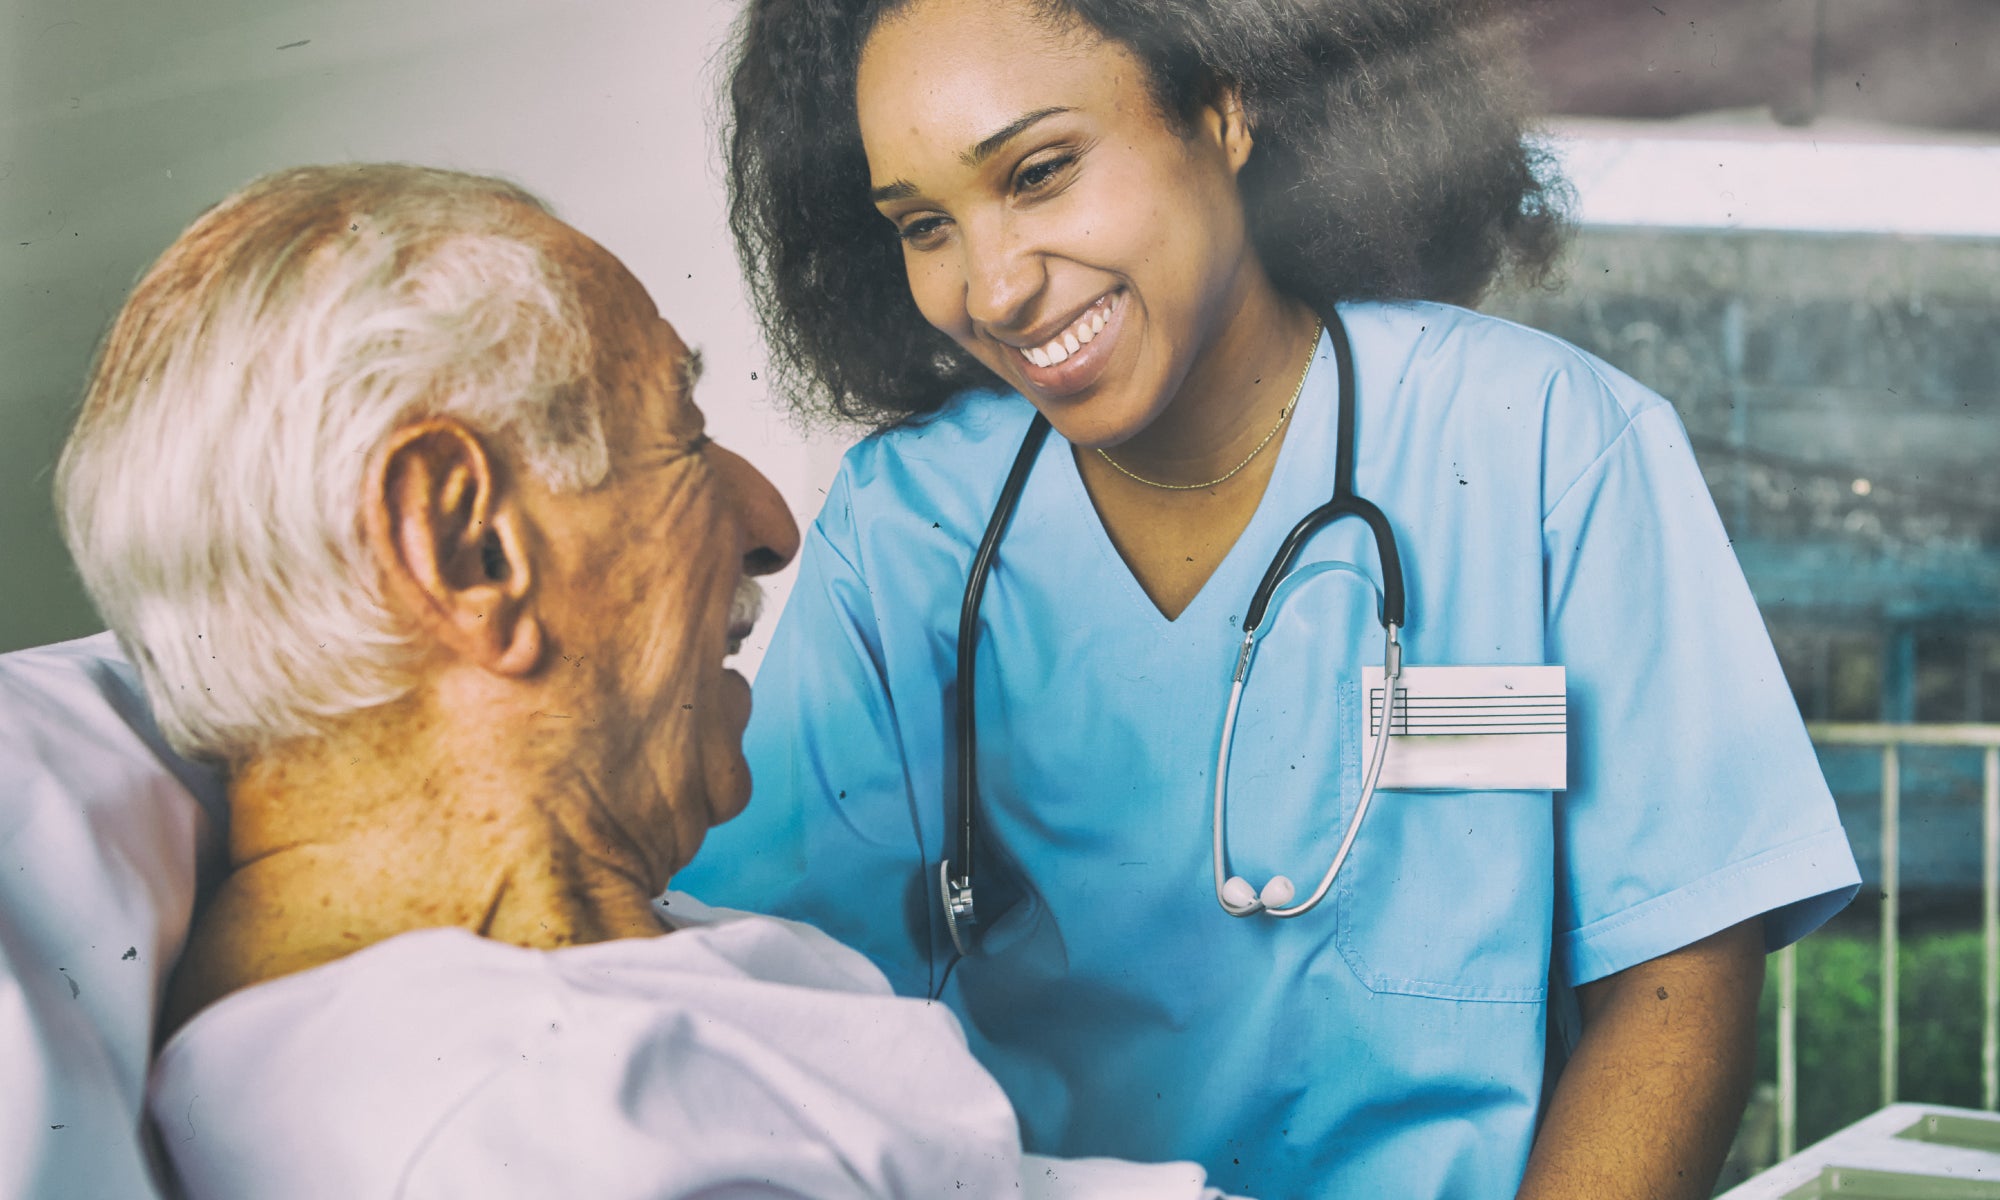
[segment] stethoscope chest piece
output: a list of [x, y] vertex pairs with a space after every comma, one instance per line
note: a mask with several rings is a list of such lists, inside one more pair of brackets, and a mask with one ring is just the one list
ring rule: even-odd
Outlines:
[[[955, 879], [950, 874], [951, 863], [949, 859], [939, 861], [939, 893], [942, 898], [947, 932], [956, 951], [962, 956], [969, 955], [970, 934], [975, 912], [970, 876], [962, 876]], [[967, 927], [961, 933], [961, 921]], [[964, 861], [970, 862], [969, 855]]]

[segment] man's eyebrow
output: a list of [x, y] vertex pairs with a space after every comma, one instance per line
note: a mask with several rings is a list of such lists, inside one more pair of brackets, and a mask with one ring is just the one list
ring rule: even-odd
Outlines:
[[681, 384], [685, 392], [692, 392], [702, 376], [705, 366], [701, 351], [697, 348], [690, 348], [681, 360], [680, 367]]
[[[1053, 106], [1027, 113], [990, 135], [959, 155], [960, 161], [970, 168], [978, 166], [1009, 141], [1044, 119], [1071, 111], [1068, 106]], [[916, 185], [901, 179], [871, 189], [869, 197], [872, 204], [909, 198], [917, 194]]]

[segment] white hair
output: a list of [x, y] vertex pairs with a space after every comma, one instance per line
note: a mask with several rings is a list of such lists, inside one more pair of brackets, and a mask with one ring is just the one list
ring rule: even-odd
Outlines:
[[600, 484], [610, 471], [592, 331], [577, 282], [551, 251], [545, 206], [502, 180], [398, 165], [362, 165], [286, 170], [251, 183], [199, 218], [144, 276], [106, 337], [56, 475], [57, 507], [67, 544], [95, 605], [134, 659], [168, 740], [188, 755], [237, 761], [286, 739], [323, 733], [336, 718], [403, 698], [414, 685], [408, 634], [384, 604], [377, 569], [364, 542], [361, 510], [370, 457], [398, 429], [426, 417], [448, 414], [510, 449], [551, 489], [580, 491]]

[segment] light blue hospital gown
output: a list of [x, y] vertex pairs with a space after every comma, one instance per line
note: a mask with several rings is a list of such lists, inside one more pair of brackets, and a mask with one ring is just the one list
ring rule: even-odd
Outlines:
[[[1227, 1190], [1261, 1196], [1509, 1197], [1522, 1174], [1544, 1085], [1547, 985], [1591, 982], [1762, 913], [1772, 948], [1804, 936], [1851, 898], [1859, 882], [1849, 848], [1763, 626], [1670, 404], [1597, 359], [1535, 331], [1444, 305], [1344, 306], [1358, 377], [1357, 490], [1384, 509], [1399, 537], [1408, 589], [1407, 661], [1413, 664], [1556, 663], [1568, 668], [1571, 785], [1564, 793], [1382, 793], [1328, 901], [1298, 920], [1234, 920], [1216, 905], [1210, 871], [1211, 778], [1244, 606], [1286, 531], [1331, 492], [1338, 383], [1325, 338], [1259, 511], [1199, 596], [1171, 623], [1152, 606], [1107, 539], [1060, 435], [1043, 447], [984, 596], [977, 672], [983, 836], [1011, 865], [1024, 895], [987, 933], [988, 956], [957, 964], [942, 991], [1021, 1115], [1028, 1146], [1041, 1152], [1198, 1159]], [[749, 747], [755, 794], [745, 816], [717, 831], [676, 885], [708, 900], [809, 919], [874, 957], [902, 993], [925, 994], [952, 960], [933, 896], [952, 778], [952, 699], [957, 619], [966, 570], [1032, 411], [1018, 395], [971, 394], [925, 424], [865, 440], [851, 451], [806, 542], [797, 584], [756, 683]], [[1234, 870], [1255, 882], [1283, 872], [1310, 888], [1330, 860], [1359, 790], [1356, 714], [1361, 666], [1381, 662], [1377, 554], [1363, 524], [1347, 519], [1316, 536], [1298, 562], [1352, 565], [1307, 572], [1268, 619], [1231, 759], [1229, 838]]]

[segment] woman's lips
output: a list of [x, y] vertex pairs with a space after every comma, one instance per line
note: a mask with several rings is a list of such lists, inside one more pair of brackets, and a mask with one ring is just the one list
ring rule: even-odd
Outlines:
[[[1072, 331], [1083, 324], [1095, 325], [1094, 316], [1102, 312], [1102, 327], [1094, 330], [1089, 342], [1078, 339], [1077, 349], [1069, 352], [1064, 342], [1066, 357], [1061, 361], [1040, 365], [1028, 356], [1028, 350], [1010, 347], [1007, 352], [1013, 356], [1022, 374], [1037, 393], [1050, 398], [1070, 396], [1088, 389], [1101, 378], [1116, 347], [1126, 308], [1124, 291], [1109, 294], [1094, 304], [1071, 327]], [[1033, 347], [1039, 356], [1043, 347]]]

